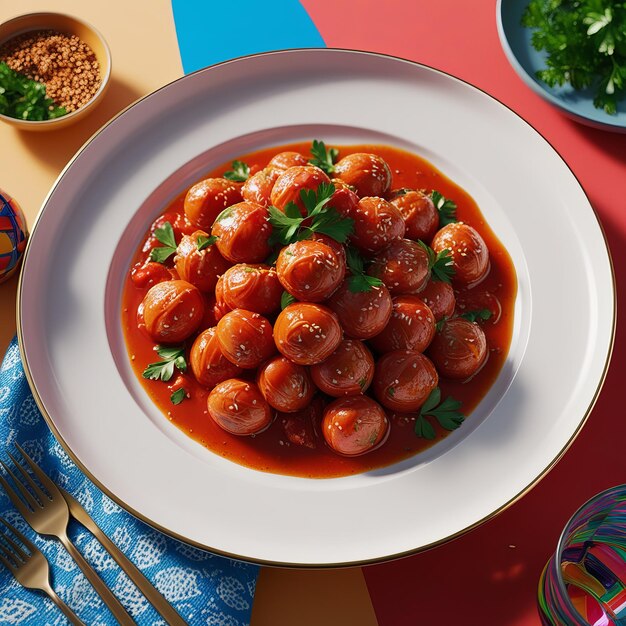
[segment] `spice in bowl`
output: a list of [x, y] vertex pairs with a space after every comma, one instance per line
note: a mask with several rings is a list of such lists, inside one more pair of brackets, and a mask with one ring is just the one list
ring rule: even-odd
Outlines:
[[99, 89], [101, 82], [99, 62], [91, 48], [77, 36], [50, 30], [39, 30], [21, 34], [0, 46], [0, 113], [19, 119], [37, 121], [58, 117], [77, 110], [89, 102]]

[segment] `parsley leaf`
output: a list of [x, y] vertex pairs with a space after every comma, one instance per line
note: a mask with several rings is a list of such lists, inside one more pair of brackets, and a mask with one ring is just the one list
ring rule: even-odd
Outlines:
[[159, 227], [154, 230], [154, 237], [164, 246], [158, 246], [152, 249], [150, 255], [150, 260], [159, 263], [164, 263], [170, 256], [176, 252], [177, 245], [175, 239], [173, 228], [170, 222], [165, 222], [164, 226]]
[[435, 324], [436, 330], [436, 332], [441, 332], [446, 322], [449, 318], [445, 316], [444, 316]]
[[612, 0], [530, 0], [522, 17], [522, 24], [533, 30], [531, 38], [533, 47], [539, 51], [545, 51], [545, 67], [535, 73], [538, 79], [553, 87], [568, 84], [576, 90], [591, 88], [595, 94], [593, 105], [609, 114], [616, 114], [618, 102], [626, 95], [626, 4]]
[[432, 271], [432, 280], [443, 282], [450, 283], [455, 273], [452, 256], [450, 250], [447, 248], [436, 254], [435, 251], [422, 241], [418, 240], [418, 244], [425, 250], [428, 256], [429, 269]]
[[364, 261], [356, 249], [349, 247], [346, 250], [346, 258], [348, 267], [352, 275], [348, 280], [348, 290], [353, 293], [370, 291], [374, 287], [379, 287], [384, 284], [382, 280], [376, 277], [367, 275], [364, 270]]
[[284, 291], [281, 297], [281, 310], [283, 310], [288, 306], [294, 302], [296, 301], [296, 299], [293, 295], [286, 291]]
[[175, 368], [182, 372], [186, 371], [187, 367], [185, 356], [185, 351], [184, 347], [180, 347], [157, 346], [156, 351], [159, 356], [162, 360], [158, 362], [152, 363], [147, 366], [142, 374], [144, 378], [155, 380], [160, 380], [166, 382], [172, 378]]
[[313, 157], [313, 158], [309, 160], [309, 163], [321, 169], [328, 174], [332, 174], [335, 170], [334, 164], [337, 160], [339, 152], [337, 149], [333, 148], [327, 149], [323, 141], [313, 140], [311, 149], [310, 151]]
[[446, 198], [440, 193], [434, 190], [431, 193], [430, 197], [439, 215], [439, 226], [440, 228], [448, 224], [457, 222], [456, 213], [457, 205], [453, 200]]
[[476, 322], [480, 320], [488, 320], [492, 317], [492, 313], [489, 309], [483, 308], [482, 309], [472, 310], [462, 313], [459, 317], [463, 318], [471, 322]]
[[436, 435], [434, 428], [427, 418], [421, 415], [419, 415], [416, 420], [414, 429], [415, 433], [418, 437], [426, 439], [431, 440], [435, 439]]
[[65, 107], [55, 105], [53, 100], [46, 96], [46, 85], [40, 82], [31, 79], [24, 75], [14, 71], [4, 62], [0, 60], [0, 113], [18, 119], [32, 121], [41, 121], [61, 117], [67, 113]]
[[231, 166], [233, 170], [229, 170], [224, 173], [224, 178], [236, 182], [242, 182], [246, 181], [249, 177], [250, 173], [250, 167], [245, 163], [238, 160], [233, 161]]
[[435, 432], [431, 422], [425, 418], [428, 416], [433, 417], [437, 420], [441, 427], [447, 430], [456, 430], [463, 422], [465, 417], [459, 410], [463, 404], [451, 397], [446, 398], [442, 403], [441, 398], [441, 389], [438, 387], [433, 390], [424, 403], [420, 410], [415, 426], [415, 432], [417, 436], [431, 440], [435, 438]]
[[180, 388], [172, 393], [170, 397], [171, 402], [175, 405], [177, 405], [181, 403], [186, 397], [186, 391], [184, 388]]
[[[336, 190], [333, 184], [323, 182], [316, 190], [300, 189], [300, 194], [307, 216], [302, 216], [300, 210], [296, 204], [291, 202], [285, 206], [284, 212], [273, 206], [268, 206], [269, 221], [273, 228], [270, 244], [277, 244], [288, 245], [293, 242], [309, 238], [314, 232], [323, 233], [341, 243], [345, 242], [353, 227], [353, 220], [342, 217], [334, 208], [326, 206]], [[309, 222], [307, 226], [302, 226], [305, 221]]]
[[213, 245], [219, 238], [218, 236], [211, 236], [207, 237], [203, 235], [199, 235], [196, 240], [197, 249], [200, 251]]

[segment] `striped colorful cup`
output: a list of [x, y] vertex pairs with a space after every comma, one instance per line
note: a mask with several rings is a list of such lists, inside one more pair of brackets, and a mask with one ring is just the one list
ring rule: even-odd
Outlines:
[[583, 505], [569, 521], [562, 533], [555, 553], [544, 568], [538, 587], [538, 604], [542, 623], [546, 626], [620, 626], [626, 624], [626, 485], [621, 485], [602, 492]]

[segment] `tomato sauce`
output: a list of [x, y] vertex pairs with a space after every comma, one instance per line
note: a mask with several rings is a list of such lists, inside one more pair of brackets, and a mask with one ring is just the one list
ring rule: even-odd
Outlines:
[[[189, 370], [184, 374], [174, 375], [168, 383], [144, 379], [141, 375], [147, 364], [158, 361], [154, 343], [137, 325], [137, 309], [149, 288], [137, 288], [131, 279], [129, 271], [123, 291], [122, 322], [128, 350], [134, 372], [151, 398], [173, 424], [208, 449], [232, 461], [260, 471], [314, 478], [326, 478], [350, 475], [390, 465], [417, 454], [445, 438], [450, 432], [439, 427], [431, 417], [437, 436], [432, 442], [415, 436], [411, 417], [390, 417], [390, 432], [384, 443], [376, 449], [359, 457], [343, 457], [332, 451], [317, 433], [315, 449], [293, 444], [287, 439], [280, 419], [274, 420], [270, 427], [260, 434], [244, 437], [229, 434], [216, 425], [208, 414], [207, 405], [208, 390], [197, 383]], [[465, 303], [468, 309], [490, 308], [494, 295], [501, 307], [501, 314], [481, 323], [487, 338], [489, 355], [485, 365], [469, 382], [458, 382], [441, 378], [439, 383], [443, 399], [449, 395], [462, 402], [462, 411], [469, 422], [473, 410], [494, 383], [507, 357], [512, 335], [514, 305], [517, 287], [515, 271], [510, 256], [487, 224], [479, 208], [470, 195], [421, 157], [389, 146], [372, 145], [339, 146], [339, 158], [358, 152], [372, 152], [379, 155], [389, 164], [393, 177], [392, 188], [435, 189], [457, 203], [457, 219], [473, 226], [484, 239], [490, 253], [490, 271], [486, 278], [473, 288], [454, 289], [458, 302]], [[310, 142], [269, 148], [240, 157], [254, 172], [264, 167], [277, 152], [291, 150], [309, 155]], [[183, 217], [183, 193], [163, 211], [172, 223], [177, 215]], [[182, 386], [190, 396], [176, 406], [170, 401], [171, 393]], [[145, 261], [149, 253], [139, 248], [132, 265]], [[218, 177], [231, 167], [225, 164], [206, 174]], [[214, 324], [209, 317], [203, 328]], [[169, 272], [176, 278], [174, 269]]]

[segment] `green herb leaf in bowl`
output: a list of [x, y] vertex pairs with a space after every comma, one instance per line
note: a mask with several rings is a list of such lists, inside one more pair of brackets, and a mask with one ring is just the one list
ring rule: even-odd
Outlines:
[[40, 121], [57, 118], [66, 114], [66, 108], [56, 106], [52, 100], [46, 96], [46, 86], [42, 83], [30, 79], [14, 71], [4, 62], [0, 60], [0, 114], [18, 119], [32, 121]]
[[522, 17], [522, 25], [532, 29], [532, 45], [538, 51], [546, 51], [546, 67], [536, 73], [537, 77], [551, 87], [569, 84], [576, 90], [591, 88], [595, 89], [594, 106], [610, 114], [616, 114], [618, 102], [626, 95], [626, 3], [616, 0], [531, 0]]

